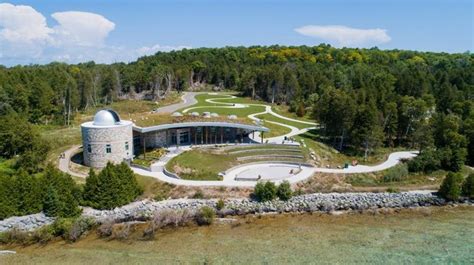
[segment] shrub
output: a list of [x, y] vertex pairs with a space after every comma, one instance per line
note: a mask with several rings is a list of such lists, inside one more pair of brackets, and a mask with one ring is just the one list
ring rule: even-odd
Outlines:
[[439, 194], [444, 198], [450, 200], [458, 200], [461, 194], [461, 184], [463, 180], [462, 174], [458, 173], [449, 172], [443, 181], [439, 190]]
[[142, 236], [149, 239], [153, 238], [156, 231], [157, 230], [167, 226], [183, 226], [192, 221], [194, 217], [194, 214], [188, 210], [184, 209], [185, 210], [176, 210], [166, 209], [164, 210], [156, 211], [151, 221], [148, 222], [148, 226], [145, 229]]
[[469, 198], [474, 198], [474, 173], [471, 173], [464, 181], [464, 183], [462, 187], [462, 195]]
[[424, 172], [429, 173], [433, 171], [437, 170], [441, 168], [440, 154], [434, 150], [432, 149], [429, 149], [425, 150], [419, 155], [407, 163], [409, 172]]
[[77, 241], [84, 233], [88, 231], [96, 224], [94, 220], [90, 218], [77, 218], [73, 223], [66, 235], [66, 239], [73, 242]]
[[65, 239], [67, 239], [67, 236], [73, 225], [74, 220], [70, 218], [57, 218], [53, 223], [51, 226], [52, 230], [52, 234], [55, 236], [60, 236], [64, 238]]
[[284, 200], [285, 201], [289, 200], [292, 196], [292, 192], [290, 183], [289, 182], [285, 180], [278, 186], [277, 191], [277, 195], [280, 200]]
[[208, 225], [212, 224], [213, 220], [215, 216], [215, 210], [207, 206], [203, 206], [199, 211], [196, 217], [196, 222], [197, 220], [198, 225]]
[[132, 228], [130, 223], [119, 223], [121, 224], [117, 224], [113, 225], [112, 230], [112, 236], [114, 239], [123, 240], [128, 239], [129, 236], [132, 231]]
[[197, 189], [192, 198], [197, 199], [203, 199], [204, 197], [204, 195], [202, 191], [203, 190]]
[[384, 175], [383, 180], [385, 182], [396, 182], [401, 181], [408, 176], [408, 168], [407, 164], [403, 163], [401, 164], [400, 164], [387, 170], [386, 174]]
[[99, 226], [96, 232], [99, 237], [107, 237], [111, 236], [113, 231], [113, 227], [115, 223], [113, 220], [107, 220]]
[[28, 232], [20, 230], [18, 228], [14, 228], [0, 234], [0, 242], [4, 244], [14, 244], [27, 245], [31, 243], [31, 238]]
[[255, 197], [260, 201], [265, 202], [263, 201], [268, 201], [272, 200], [276, 198], [276, 193], [277, 189], [274, 183], [272, 182], [258, 182], [255, 187], [254, 192]]
[[32, 237], [33, 241], [41, 244], [45, 244], [50, 241], [54, 238], [53, 231], [54, 230], [50, 227], [52, 226], [45, 226], [34, 231], [32, 235]]
[[391, 193], [398, 193], [399, 191], [399, 189], [395, 187], [388, 187], [386, 190], [386, 192]]
[[225, 204], [223, 200], [221, 199], [219, 199], [216, 203], [216, 209], [218, 210], [222, 210], [225, 206]]

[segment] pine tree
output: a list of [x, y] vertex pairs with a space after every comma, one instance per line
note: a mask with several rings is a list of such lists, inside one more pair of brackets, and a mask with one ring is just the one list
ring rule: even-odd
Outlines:
[[450, 200], [458, 200], [461, 194], [461, 184], [463, 180], [462, 174], [458, 173], [449, 172], [443, 181], [443, 182], [438, 192], [444, 198]]
[[48, 216], [57, 216], [60, 214], [61, 210], [63, 207], [60, 200], [56, 190], [52, 185], [48, 186], [48, 187], [46, 191], [46, 195], [43, 201], [43, 212]]

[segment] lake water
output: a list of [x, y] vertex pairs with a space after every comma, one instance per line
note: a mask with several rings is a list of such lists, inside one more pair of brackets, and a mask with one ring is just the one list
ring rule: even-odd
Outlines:
[[17, 255], [0, 256], [0, 264], [78, 264], [82, 263], [95, 264], [166, 264], [170, 263], [199, 264], [292, 264], [296, 263], [313, 264], [383, 263], [388, 264], [474, 264], [474, 207], [455, 207], [431, 208], [420, 210], [404, 210], [398, 213], [386, 214], [346, 214], [337, 216], [322, 214], [287, 215], [256, 217], [240, 219], [238, 224], [216, 224], [209, 227], [191, 227], [169, 230], [158, 233], [155, 240], [149, 241], [134, 239], [127, 242], [102, 240], [91, 235], [74, 244], [59, 242], [42, 246], [32, 246], [25, 248], [16, 248]]

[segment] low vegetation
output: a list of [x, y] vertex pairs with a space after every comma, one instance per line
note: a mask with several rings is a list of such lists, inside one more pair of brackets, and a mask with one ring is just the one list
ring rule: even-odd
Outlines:
[[253, 194], [257, 200], [262, 202], [274, 200], [274, 199], [278, 198], [285, 201], [289, 200], [293, 195], [289, 181], [283, 181], [278, 187], [275, 183], [268, 181], [264, 182], [258, 182], [255, 186]]

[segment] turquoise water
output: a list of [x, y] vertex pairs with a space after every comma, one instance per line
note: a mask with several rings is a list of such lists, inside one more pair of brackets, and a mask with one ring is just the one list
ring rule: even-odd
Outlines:
[[349, 214], [337, 216], [327, 215], [314, 215], [274, 216], [240, 219], [238, 224], [216, 224], [209, 227], [191, 227], [165, 231], [157, 234], [156, 239], [152, 241], [133, 239], [127, 242], [109, 241], [98, 239], [92, 235], [74, 244], [57, 243], [42, 247], [18, 248], [18, 254], [2, 259], [6, 263], [40, 263], [49, 264], [66, 262], [72, 264], [86, 263], [145, 264], [149, 263], [160, 264], [176, 263], [193, 264], [209, 263], [214, 264], [350, 264], [358, 263], [385, 264], [474, 264], [474, 207], [459, 207], [457, 208], [436, 208], [387, 214]]

